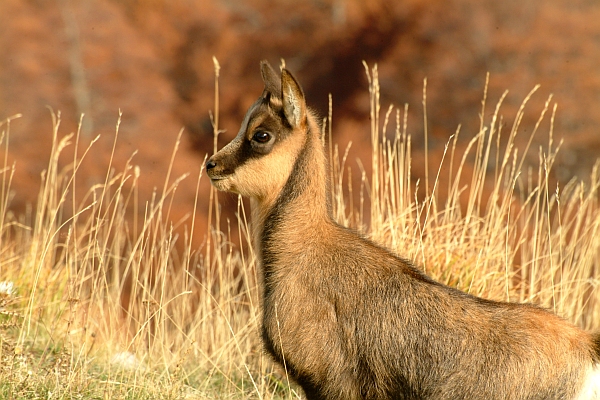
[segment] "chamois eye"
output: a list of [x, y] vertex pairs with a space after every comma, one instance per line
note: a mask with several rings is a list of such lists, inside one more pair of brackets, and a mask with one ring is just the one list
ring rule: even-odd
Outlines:
[[258, 131], [253, 135], [252, 140], [253, 140], [261, 144], [266, 143], [271, 139], [271, 135], [267, 132], [263, 131]]

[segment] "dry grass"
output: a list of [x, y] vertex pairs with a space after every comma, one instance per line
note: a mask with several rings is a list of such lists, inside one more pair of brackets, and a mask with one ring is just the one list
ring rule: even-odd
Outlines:
[[[54, 144], [34, 212], [24, 216], [13, 215], [10, 208], [10, 185], [14, 167], [6, 164], [6, 153], [0, 181], [0, 280], [0, 374], [0, 398], [32, 398], [171, 399], [182, 398], [298, 398], [297, 394], [263, 354], [256, 331], [260, 313], [255, 260], [251, 249], [245, 209], [239, 201], [240, 228], [236, 233], [211, 230], [202, 249], [190, 249], [188, 236], [177, 237], [169, 220], [170, 204], [183, 178], [167, 176], [164, 187], [153, 199], [138, 199], [136, 187], [139, 173], [130, 163], [119, 173], [107, 172], [105, 183], [86, 189], [85, 201], [76, 203], [77, 171], [89, 148], [78, 150], [71, 164], [59, 170], [58, 158], [66, 146], [78, 146], [78, 135], [58, 138], [59, 118], [54, 119]], [[450, 285], [488, 298], [535, 302], [548, 307], [586, 329], [598, 329], [599, 294], [596, 289], [600, 258], [600, 214], [598, 204], [599, 173], [595, 168], [587, 185], [575, 181], [560, 190], [550, 187], [548, 179], [556, 153], [550, 130], [548, 148], [541, 150], [538, 168], [523, 170], [525, 149], [516, 150], [515, 137], [520, 134], [519, 113], [512, 128], [501, 125], [501, 98], [490, 120], [481, 120], [481, 131], [475, 134], [465, 155], [456, 153], [457, 134], [449, 142], [442, 166], [425, 179], [428, 188], [419, 196], [411, 175], [411, 143], [403, 110], [379, 111], [377, 70], [369, 73], [372, 108], [372, 176], [363, 173], [362, 188], [351, 188], [346, 157], [329, 141], [335, 217], [342, 223], [357, 228], [423, 266], [430, 275]], [[127, 219], [127, 209], [144, 210], [145, 219], [137, 224]], [[448, 192], [440, 196], [439, 175], [443, 171], [450, 174]], [[0, 126], [4, 147], [11, 129], [9, 119]], [[208, 212], [214, 222], [220, 219], [215, 201]], [[467, 177], [462, 167], [469, 157], [475, 166]], [[554, 109], [546, 109], [539, 120], [554, 119]], [[203, 180], [201, 170], [187, 180]], [[193, 230], [194, 214], [189, 221]]]

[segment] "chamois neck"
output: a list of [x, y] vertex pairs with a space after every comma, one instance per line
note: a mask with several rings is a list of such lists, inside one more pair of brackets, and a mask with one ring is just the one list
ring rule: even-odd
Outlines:
[[299, 229], [320, 224], [325, 220], [331, 220], [328, 202], [327, 187], [326, 159], [322, 142], [319, 136], [320, 133], [316, 124], [310, 124], [314, 126], [308, 132], [305, 145], [300, 150], [293, 166], [289, 177], [279, 193], [271, 203], [264, 203], [255, 199], [253, 203], [253, 219], [259, 226], [263, 226], [269, 219], [280, 221], [292, 219]]

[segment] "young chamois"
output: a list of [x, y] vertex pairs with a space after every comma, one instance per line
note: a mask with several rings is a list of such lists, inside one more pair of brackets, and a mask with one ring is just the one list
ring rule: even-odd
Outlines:
[[207, 161], [206, 170], [216, 189], [238, 193], [251, 199], [254, 243], [261, 267], [263, 303], [262, 340], [267, 351], [303, 389], [308, 399], [446, 399], [450, 400], [537, 399], [600, 399], [600, 336], [592, 336], [551, 313], [532, 305], [499, 302], [478, 298], [434, 281], [406, 260], [333, 221], [327, 197], [327, 163], [319, 124], [306, 105], [302, 89], [290, 72], [283, 68], [280, 76], [263, 60], [261, 70], [265, 86], [263, 93], [247, 112], [237, 137]]

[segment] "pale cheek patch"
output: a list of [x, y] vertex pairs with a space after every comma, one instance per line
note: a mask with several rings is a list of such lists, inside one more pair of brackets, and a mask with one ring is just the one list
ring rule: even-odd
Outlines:
[[290, 176], [293, 166], [301, 141], [302, 135], [294, 135], [280, 144], [269, 154], [262, 157], [250, 160], [243, 165], [236, 169], [232, 177], [232, 190], [244, 196], [256, 198], [261, 203], [267, 204], [273, 201], [280, 192]]
[[597, 364], [591, 367], [584, 382], [582, 389], [579, 394], [576, 398], [576, 400], [589, 400], [600, 399], [600, 364]]
[[287, 153], [283, 154], [274, 152], [267, 156], [252, 160], [245, 163], [243, 167], [236, 169], [233, 178], [234, 181], [233, 186], [236, 191], [243, 196], [254, 197], [260, 201], [278, 194], [287, 180], [291, 171], [293, 163], [293, 158]]

